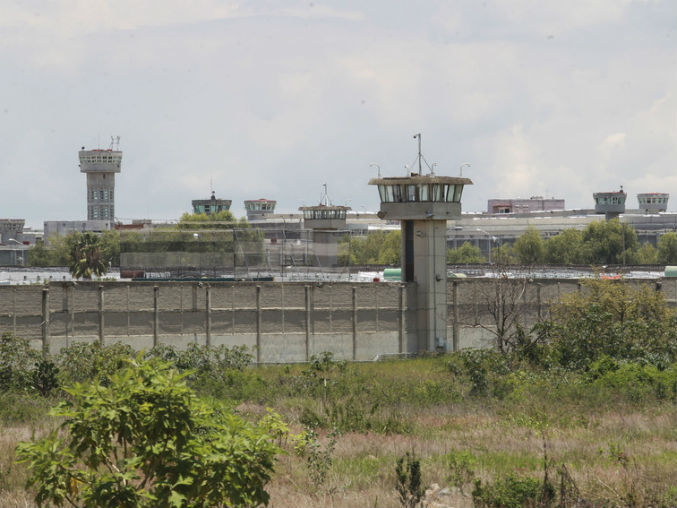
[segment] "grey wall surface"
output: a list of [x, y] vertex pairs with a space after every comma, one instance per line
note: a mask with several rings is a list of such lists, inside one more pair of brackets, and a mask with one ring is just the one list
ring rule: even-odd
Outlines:
[[[408, 311], [407, 294], [416, 288], [397, 283], [330, 283], [320, 284], [263, 282], [259, 283], [231, 282], [205, 284], [190, 282], [107, 282], [51, 283], [45, 286], [35, 285], [0, 286], [0, 333], [10, 332], [30, 340], [38, 349], [44, 345], [53, 353], [75, 341], [125, 342], [137, 349], [151, 348], [155, 343], [171, 344], [181, 348], [190, 343], [252, 347], [259, 362], [304, 361], [318, 353], [331, 350], [338, 359], [370, 360], [376, 356], [416, 350], [415, 320]], [[447, 282], [447, 350], [493, 346], [496, 341], [496, 321], [490, 309], [497, 293], [498, 279], [456, 279]], [[527, 329], [541, 319], [548, 319], [552, 305], [569, 293], [583, 290], [576, 280], [522, 279], [500, 288], [499, 293], [508, 294], [520, 316], [520, 323]], [[673, 305], [677, 302], [677, 280], [662, 280], [660, 287], [653, 280], [629, 282], [633, 284], [648, 283], [663, 293], [667, 301]]]

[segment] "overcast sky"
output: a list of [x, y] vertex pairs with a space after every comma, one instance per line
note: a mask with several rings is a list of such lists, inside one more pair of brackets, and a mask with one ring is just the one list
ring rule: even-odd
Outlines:
[[122, 0], [0, 0], [0, 217], [25, 218], [29, 225], [42, 227], [42, 220], [86, 218], [85, 175], [78, 172], [78, 148], [108, 148], [111, 135], [121, 136], [122, 171], [116, 178], [116, 215], [123, 220], [135, 218], [176, 219], [190, 208], [191, 199], [208, 198], [212, 184], [218, 198], [232, 199], [235, 215], [244, 215], [243, 199], [276, 198], [279, 212], [318, 203], [325, 182], [333, 202], [361, 210], [378, 210], [378, 192], [367, 184], [379, 164], [384, 175], [401, 176], [415, 159], [417, 147], [412, 135], [421, 131], [425, 157], [439, 174], [456, 176], [462, 163], [473, 164], [462, 171], [475, 182], [464, 191], [463, 210], [485, 210], [488, 198], [545, 195], [566, 199], [567, 208], [592, 207], [592, 192], [626, 189], [629, 207], [637, 207], [636, 193], [658, 191], [672, 193], [671, 210], [677, 209], [677, 0], [475, 0], [423, 1], [373, 0], [314, 1]]

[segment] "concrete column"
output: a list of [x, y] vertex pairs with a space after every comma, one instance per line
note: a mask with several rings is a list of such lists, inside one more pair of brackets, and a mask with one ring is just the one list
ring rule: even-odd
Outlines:
[[153, 305], [154, 315], [153, 324], [153, 347], [157, 346], [159, 342], [159, 287], [154, 285], [153, 290]]
[[206, 310], [205, 322], [206, 346], [211, 347], [211, 296], [210, 287], [208, 284], [205, 289], [206, 289], [206, 302], [205, 306]]
[[356, 287], [352, 287], [352, 350], [352, 359], [356, 361], [357, 351], [357, 321], [358, 319], [357, 308]]
[[98, 331], [99, 341], [102, 346], [104, 345], [104, 286], [99, 284], [98, 291]]
[[261, 343], [262, 321], [261, 296], [261, 286], [257, 284], [256, 289], [256, 309], [257, 313], [256, 326], [256, 359], [257, 363], [261, 363]]
[[453, 308], [453, 325], [452, 332], [453, 336], [452, 341], [452, 350], [455, 352], [459, 350], [459, 316], [458, 293], [458, 284], [457, 280], [452, 282]]
[[[413, 276], [416, 283], [416, 294], [414, 304], [416, 308], [417, 320], [418, 341], [417, 350], [421, 352], [433, 352], [442, 346], [446, 347], [447, 337], [446, 255], [446, 220], [415, 220], [402, 222], [412, 222], [411, 231], [413, 246]], [[404, 233], [403, 241], [407, 240]]]
[[50, 351], [50, 332], [49, 328], [50, 324], [49, 295], [49, 289], [45, 287], [42, 291], [42, 351], [44, 358], [48, 355]]
[[311, 308], [310, 287], [305, 285], [305, 351], [305, 359], [307, 362], [310, 358], [309, 350], [310, 352], [310, 337], [311, 315]]
[[399, 336], [399, 346], [398, 351], [401, 355], [401, 353], [405, 352], [405, 318], [404, 295], [404, 286], [400, 284], [399, 289], [399, 324], [398, 328]]

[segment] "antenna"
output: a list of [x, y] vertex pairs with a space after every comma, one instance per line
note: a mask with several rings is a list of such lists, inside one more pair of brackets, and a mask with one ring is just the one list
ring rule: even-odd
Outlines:
[[119, 150], [120, 136], [111, 136], [111, 139], [110, 150], [115, 150], [115, 151]]
[[332, 204], [331, 203], [328, 196], [327, 185], [325, 182], [323, 185], [323, 193], [320, 200], [320, 205], [328, 206]]
[[414, 135], [413, 136], [414, 139], [418, 138], [418, 169], [419, 167], [418, 174], [421, 175], [422, 173], [422, 168], [421, 161], [422, 157], [421, 148], [421, 133], [418, 133]]

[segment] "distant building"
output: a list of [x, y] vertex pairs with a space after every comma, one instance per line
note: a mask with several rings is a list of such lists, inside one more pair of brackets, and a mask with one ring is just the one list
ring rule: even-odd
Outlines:
[[99, 233], [113, 229], [113, 221], [99, 220], [90, 220], [86, 221], [44, 221], [44, 231], [43, 236], [45, 244], [49, 244], [49, 238], [56, 235], [60, 236], [64, 236], [76, 231], [81, 233], [88, 232], [94, 232]]
[[[113, 221], [115, 216], [114, 196], [115, 192], [115, 174], [121, 171], [122, 150], [113, 150], [116, 141], [112, 141], [110, 149], [103, 149], [85, 150], [84, 146], [79, 153], [80, 171], [87, 175], [87, 221]], [[119, 146], [119, 136], [117, 142]]]
[[541, 196], [534, 196], [528, 199], [521, 198], [499, 199], [492, 199], [488, 200], [487, 212], [491, 214], [524, 213], [542, 211], [561, 210], [565, 210], [565, 199], [545, 198]]
[[244, 204], [247, 216], [247, 220], [258, 220], [263, 219], [275, 213], [276, 201], [263, 198], [256, 200], [245, 200]]
[[641, 193], [637, 195], [639, 205], [639, 209], [650, 213], [667, 212], [667, 205], [669, 197], [669, 193]]
[[229, 211], [232, 201], [224, 199], [217, 199], [213, 190], [210, 199], [204, 200], [192, 200], [193, 214], [204, 214], [209, 215], [218, 213], [222, 211]]
[[23, 231], [25, 220], [23, 219], [0, 219], [0, 244], [5, 245], [19, 240]]

